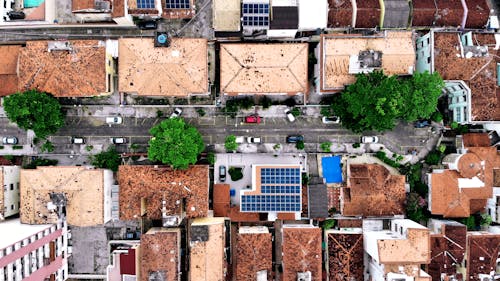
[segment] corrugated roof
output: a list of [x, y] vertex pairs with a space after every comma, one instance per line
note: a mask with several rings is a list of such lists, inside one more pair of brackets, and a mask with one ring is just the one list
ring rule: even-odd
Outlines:
[[298, 13], [298, 7], [296, 6], [293, 7], [277, 6], [272, 7], [270, 25], [270, 29], [298, 29], [298, 24], [299, 20]]
[[309, 218], [324, 218], [328, 217], [328, 198], [327, 189], [326, 185], [322, 184], [315, 185], [308, 185], [308, 198], [309, 202], [308, 206], [309, 210]]

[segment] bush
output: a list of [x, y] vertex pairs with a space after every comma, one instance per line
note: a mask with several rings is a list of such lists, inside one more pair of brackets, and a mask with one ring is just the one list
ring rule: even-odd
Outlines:
[[51, 141], [46, 140], [44, 144], [41, 147], [41, 151], [43, 152], [45, 151], [51, 153], [49, 152], [53, 152], [55, 147], [54, 147], [53, 143], [49, 142]]
[[491, 225], [492, 221], [492, 217], [486, 213], [482, 213], [480, 216], [480, 225], [484, 227], [487, 227]]
[[2, 145], [0, 145], [0, 149], [4, 149], [4, 146]]
[[238, 144], [236, 142], [236, 137], [234, 135], [230, 135], [226, 137], [225, 142], [225, 146], [226, 150], [231, 151], [236, 151], [237, 147], [238, 149]]
[[216, 157], [214, 152], [208, 152], [207, 157], [207, 159], [210, 164], [210, 165], [214, 165], [216, 160]]
[[157, 110], [156, 114], [157, 118], [162, 118], [164, 115], [163, 111], [159, 110]]
[[58, 160], [54, 159], [47, 159], [41, 158], [37, 158], [33, 160], [28, 164], [23, 166], [24, 169], [36, 169], [37, 166], [54, 166], [58, 164]]
[[243, 178], [242, 168], [236, 167], [230, 167], [228, 171], [228, 172], [230, 176], [232, 181], [237, 181]]
[[303, 141], [298, 141], [296, 144], [296, 148], [300, 150], [302, 150], [306, 147], [305, 146]]
[[279, 150], [281, 147], [281, 145], [279, 144], [275, 144], [273, 147], [274, 150]]
[[392, 167], [396, 168], [400, 168], [401, 164], [387, 157], [385, 152], [381, 151], [379, 151], [375, 154], [375, 158], [376, 157], [381, 160], [385, 163]]
[[443, 114], [442, 116], [441, 112], [437, 111], [433, 113], [430, 117], [431, 120], [435, 122], [441, 122], [443, 119]]
[[23, 146], [21, 145], [15, 145], [12, 147], [14, 150], [18, 150], [23, 149]]
[[334, 227], [335, 225], [335, 220], [331, 219], [327, 219], [329, 220], [325, 220], [323, 224], [323, 230], [328, 230]]
[[302, 113], [300, 109], [296, 107], [294, 107], [291, 111], [292, 115], [295, 117], [297, 117], [301, 115]]
[[325, 117], [328, 117], [332, 115], [331, 112], [331, 108], [329, 107], [322, 107], [320, 111], [320, 114]]
[[267, 96], [263, 96], [260, 101], [260, 103], [264, 109], [268, 109], [272, 104], [271, 98], [270, 100]]
[[439, 151], [433, 150], [435, 151], [432, 151], [427, 155], [425, 159], [425, 163], [429, 164], [430, 165], [435, 165], [439, 164], [441, 158], [441, 154]]
[[88, 145], [84, 148], [87, 149], [85, 150], [89, 152], [93, 150], [93, 146], [92, 145]]
[[354, 148], [359, 148], [360, 147], [360, 143], [356, 142], [357, 143], [353, 143], [352, 146]]
[[288, 97], [290, 98], [287, 98], [284, 102], [285, 105], [289, 107], [294, 107], [296, 104], [296, 102], [294, 98], [292, 97]]
[[196, 110], [199, 116], [202, 117], [206, 115], [206, 111], [205, 113], [204, 109], [200, 108]]
[[324, 142], [320, 144], [320, 149], [324, 152], [331, 152], [331, 147], [332, 143], [330, 142]]
[[306, 174], [308, 173], [302, 173], [302, 185], [306, 185], [310, 183], [309, 182], [310, 180], [308, 175]]
[[91, 157], [91, 164], [99, 168], [102, 168], [109, 169], [115, 172], [117, 171], [119, 166], [121, 162], [121, 158], [120, 156], [114, 147], [110, 147], [107, 151], [104, 151]]

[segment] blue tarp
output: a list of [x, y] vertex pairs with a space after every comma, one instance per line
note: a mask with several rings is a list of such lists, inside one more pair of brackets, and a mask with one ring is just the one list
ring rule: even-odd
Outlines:
[[342, 181], [342, 169], [340, 164], [341, 162], [341, 157], [339, 156], [331, 156], [327, 157], [323, 157], [322, 160], [322, 164], [323, 176], [327, 184], [328, 183], [341, 183]]

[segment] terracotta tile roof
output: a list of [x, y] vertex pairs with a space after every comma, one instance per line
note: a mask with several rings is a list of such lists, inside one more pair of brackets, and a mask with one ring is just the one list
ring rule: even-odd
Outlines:
[[268, 280], [271, 280], [272, 264], [272, 233], [238, 233], [236, 247], [232, 248], [236, 250], [236, 272], [235, 276], [237, 281], [246, 281], [257, 280], [257, 272], [265, 270], [267, 271]]
[[321, 91], [337, 91], [344, 88], [344, 86], [355, 82], [355, 74], [349, 73], [350, 58], [353, 56], [358, 56], [361, 51], [372, 50], [382, 52], [382, 64], [381, 68], [387, 75], [403, 75], [410, 74], [414, 68], [415, 60], [415, 52], [413, 40], [413, 33], [406, 31], [387, 31], [374, 38], [373, 36], [367, 37], [360, 34], [322, 34], [320, 44], [321, 51], [320, 62], [320, 79]]
[[[458, 161], [458, 171], [454, 170], [445, 170], [441, 173], [434, 173], [430, 175], [430, 179], [431, 191], [429, 195], [431, 198], [431, 213], [437, 215], [442, 215], [445, 217], [467, 217], [475, 211], [483, 209], [486, 203], [486, 200], [492, 196], [493, 175], [493, 169], [500, 167], [500, 156], [494, 147], [469, 147], [468, 152], [460, 157]], [[459, 178], [471, 178], [476, 177], [484, 183], [484, 186], [464, 188], [459, 188]]]
[[286, 43], [272, 44], [258, 43], [260, 44], [220, 44], [220, 66], [221, 64], [220, 76], [221, 92], [225, 94], [236, 94], [240, 93], [259, 94], [289, 93], [290, 94], [307, 93], [308, 86], [307, 77], [308, 45], [304, 43], [284, 44]]
[[338, 228], [361, 228], [363, 223], [362, 219], [352, 218], [344, 218], [340, 219], [338, 219], [336, 220]]
[[57, 213], [51, 212], [47, 209], [47, 204], [52, 201], [49, 196], [50, 192], [60, 193], [64, 193], [67, 199], [66, 214], [67, 221], [69, 225], [78, 226], [92, 226], [105, 223], [105, 216], [106, 208], [111, 208], [111, 206], [106, 207], [105, 198], [111, 196], [112, 172], [108, 170], [94, 169], [88, 169], [85, 167], [71, 167], [55, 166], [53, 167], [37, 167], [37, 169], [30, 170], [22, 169], [20, 175], [21, 222], [31, 224], [44, 224], [57, 222]]
[[[179, 279], [180, 249], [181, 234], [179, 228], [153, 228], [141, 236], [140, 255], [140, 281], [157, 280], [174, 281], [178, 281]], [[152, 279], [149, 278], [151, 274], [158, 274], [164, 278]]]
[[[195, 5], [194, 0], [189, 0], [190, 4], [189, 7], [192, 7], [188, 9], [167, 9], [166, 6], [166, 2], [168, 1], [161, 1], [162, 5], [162, 8], [163, 12], [161, 16], [166, 19], [188, 19], [194, 17], [196, 12], [195, 9]], [[175, 1], [169, 0], [173, 3]]]
[[345, 27], [352, 26], [352, 21], [353, 13], [351, 1], [347, 0], [340, 0], [342, 1], [334, 0], [328, 0], [329, 7], [328, 14], [328, 27], [331, 28]]
[[406, 198], [405, 183], [405, 177], [401, 175], [391, 175], [388, 169], [381, 165], [375, 164], [350, 164], [348, 175], [349, 175], [347, 188], [343, 188], [343, 203], [342, 214], [346, 216], [388, 216], [404, 214], [404, 202]]
[[445, 224], [442, 226], [441, 233], [431, 234], [431, 260], [427, 272], [432, 278], [432, 280], [440, 280], [442, 272], [448, 275], [455, 275], [457, 272], [456, 263], [460, 264], [463, 260], [465, 256], [466, 242], [466, 236], [467, 230], [465, 226], [457, 223], [456, 225], [452, 224]]
[[328, 260], [329, 272], [328, 271], [329, 280], [343, 281], [344, 280], [363, 280], [363, 269], [364, 271], [363, 262], [364, 257], [363, 240], [363, 235], [361, 232], [355, 233], [332, 231], [328, 231], [327, 234]]
[[189, 242], [190, 248], [189, 258], [190, 262], [189, 276], [189, 280], [198, 280], [215, 281], [224, 280], [225, 270], [226, 272], [225, 247], [225, 229], [224, 218], [199, 218], [193, 220], [191, 224], [190, 238]]
[[113, 0], [112, 7], [112, 17], [114, 18], [123, 17], [125, 14], [125, 1], [127, 0]]
[[162, 166], [156, 168], [153, 166], [142, 165], [140, 166], [120, 166], [118, 172], [118, 183], [120, 187], [119, 207], [121, 220], [130, 220], [135, 219], [141, 216], [141, 201], [145, 202], [146, 213], [146, 217], [150, 219], [161, 219], [162, 201], [166, 201], [166, 209], [167, 215], [176, 215], [180, 216], [184, 209], [187, 218], [206, 217], [208, 213], [208, 205], [209, 171], [208, 166], [200, 165], [191, 166], [186, 170], [174, 170], [168, 167]]
[[320, 228], [316, 227], [287, 227], [285, 224], [282, 229], [283, 236], [282, 241], [282, 253], [283, 275], [283, 280], [297, 280], [297, 273], [302, 272], [310, 271], [312, 276], [312, 280], [322, 280], [322, 232]]
[[295, 220], [295, 213], [278, 213], [277, 216], [278, 219], [283, 220]]
[[137, 93], [138, 95], [155, 96], [188, 96], [191, 94], [208, 94], [208, 74], [207, 39], [180, 38], [171, 38], [171, 43], [170, 47], [154, 47], [154, 39], [150, 38], [121, 38], [119, 41], [119, 52], [120, 56], [119, 71], [119, 91]]
[[468, 11], [467, 19], [465, 27], [469, 28], [483, 28], [486, 24], [488, 20], [490, 8], [486, 0], [466, 0]]
[[357, 0], [356, 3], [357, 8], [356, 19], [356, 28], [372, 28], [380, 26], [380, 21], [381, 13], [380, 4], [378, 0]]
[[18, 84], [17, 72], [18, 60], [19, 54], [21, 47], [20, 45], [7, 45], [3, 46], [0, 46], [0, 85], [2, 85], [0, 88], [0, 96], [12, 94], [18, 91]]
[[93, 0], [72, 0], [72, 11], [89, 10], [94, 10], [95, 8], [95, 1]]
[[491, 145], [491, 142], [487, 133], [467, 133], [462, 135], [462, 138], [464, 147], [487, 147]]
[[497, 168], [493, 170], [493, 186], [496, 187], [500, 187], [500, 168]]
[[460, 26], [465, 16], [464, 11], [461, 0], [436, 0], [437, 10], [435, 25], [438, 26], [451, 26], [456, 27]]
[[469, 232], [467, 236], [467, 273], [466, 275], [470, 281], [481, 280], [477, 274], [490, 274], [491, 271], [497, 271], [497, 260], [499, 255], [500, 245], [500, 234], [495, 234], [483, 233], [477, 234], [473, 232]]
[[407, 228], [407, 235], [405, 239], [398, 239], [378, 240], [377, 243], [380, 261], [381, 264], [428, 264], [430, 261], [430, 236], [428, 228]]
[[260, 221], [260, 217], [258, 213], [240, 212], [239, 206], [231, 206], [230, 201], [230, 185], [226, 184], [215, 184], [213, 190], [213, 201], [214, 217], [229, 217], [232, 222], [253, 222]]
[[452, 32], [434, 32], [434, 58], [435, 70], [440, 73], [444, 80], [464, 80], [471, 90], [471, 101], [472, 121], [487, 121], [500, 120], [500, 114], [499, 89], [496, 83], [496, 79], [491, 79], [496, 76], [496, 64], [500, 62], [500, 57], [498, 57], [498, 51], [493, 50], [494, 42], [494, 38], [493, 34], [483, 34], [473, 33], [474, 42], [478, 42], [482, 45], [489, 44], [488, 50], [491, 55], [484, 57], [473, 57], [468, 59], [457, 57], [460, 48], [459, 37], [460, 33]]
[[19, 80], [18, 87], [20, 91], [36, 88], [42, 91], [47, 92], [57, 97], [79, 97], [96, 96], [106, 92], [106, 53], [104, 41], [90, 40], [75, 40], [70, 42], [73, 51], [48, 51], [48, 41], [28, 41], [26, 47], [21, 49], [19, 57], [19, 69], [18, 74]]
[[434, 0], [421, 0], [417, 1], [412, 1], [413, 7], [412, 26], [434, 26], [436, 9], [436, 5]]

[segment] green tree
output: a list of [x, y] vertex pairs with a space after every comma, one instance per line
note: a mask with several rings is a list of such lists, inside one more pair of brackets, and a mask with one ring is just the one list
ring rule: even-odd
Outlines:
[[433, 150], [435, 151], [432, 151], [427, 155], [425, 159], [425, 163], [429, 164], [430, 165], [435, 165], [439, 164], [439, 162], [441, 157], [441, 153], [439, 151]]
[[427, 119], [431, 117], [436, 110], [439, 96], [441, 95], [444, 84], [443, 80], [437, 72], [431, 74], [427, 71], [422, 73], [415, 73], [411, 79], [401, 81], [402, 87], [404, 90], [402, 93], [403, 103], [401, 103], [402, 108], [401, 112], [402, 114], [401, 118], [410, 122], [419, 119]]
[[48, 140], [46, 140], [44, 144], [41, 147], [41, 151], [44, 152], [49, 152], [49, 153], [54, 151], [55, 147], [54, 147], [53, 143]]
[[109, 169], [115, 172], [117, 171], [119, 166], [121, 162], [121, 158], [120, 156], [114, 147], [110, 147], [107, 151], [104, 151], [98, 154], [91, 156], [90, 161], [91, 159], [91, 164], [99, 168], [102, 168]]
[[226, 137], [225, 142], [225, 146], [226, 150], [231, 151], [236, 151], [237, 147], [238, 149], [238, 144], [236, 142], [236, 137], [234, 135], [230, 135]]
[[55, 98], [48, 94], [43, 92], [39, 92], [35, 90], [29, 90], [22, 93], [18, 93], [5, 97], [4, 102], [4, 108], [9, 120], [15, 123], [21, 128], [27, 130], [32, 129], [38, 138], [45, 138], [49, 135], [55, 133], [60, 127], [64, 125], [64, 119], [59, 102]]
[[324, 152], [329, 152], [331, 151], [331, 147], [332, 143], [330, 142], [324, 142], [320, 144], [320, 149]]
[[153, 161], [159, 161], [165, 164], [169, 164], [175, 169], [187, 169], [190, 164], [196, 163], [199, 154], [203, 151], [205, 146], [201, 135], [196, 128], [188, 124], [186, 124], [182, 118], [174, 118], [164, 120], [159, 124], [151, 128], [150, 132], [153, 137], [149, 142], [148, 154], [148, 158]]
[[492, 217], [486, 213], [481, 213], [480, 216], [480, 225], [486, 227], [490, 226], [492, 222]]
[[296, 149], [303, 150], [305, 147], [305, 145], [303, 141], [298, 141], [296, 144]]

